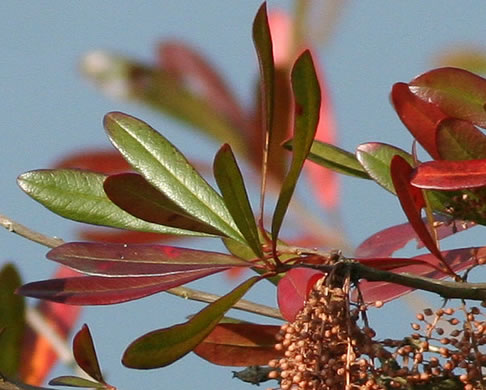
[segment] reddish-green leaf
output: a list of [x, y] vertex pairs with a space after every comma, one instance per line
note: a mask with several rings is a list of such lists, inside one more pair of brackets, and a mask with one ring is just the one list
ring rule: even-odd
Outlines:
[[221, 197], [200, 175], [175, 146], [146, 123], [134, 117], [118, 112], [113, 112], [106, 115], [104, 119], [104, 126], [113, 144], [136, 170], [143, 175], [148, 182], [164, 194], [188, 214], [202, 222], [206, 223], [226, 235], [239, 241], [244, 241]]
[[411, 155], [403, 150], [390, 145], [376, 142], [372, 142], [359, 145], [356, 150], [356, 154], [357, 158], [369, 176], [385, 189], [395, 194], [395, 191], [390, 173], [390, 166], [392, 158], [396, 155], [403, 157], [407, 161], [410, 163], [414, 160]]
[[308, 155], [315, 135], [319, 119], [320, 105], [320, 88], [310, 51], [306, 50], [297, 60], [292, 70], [291, 78], [294, 97], [295, 121], [294, 126], [292, 159], [289, 172], [285, 178], [279, 196], [272, 220], [272, 239], [275, 245], [285, 215], [303, 166]]
[[123, 210], [136, 217], [149, 222], [183, 229], [211, 234], [220, 234], [219, 231], [191, 217], [183, 210], [162, 193], [155, 188], [140, 175], [133, 173], [123, 173], [107, 177], [104, 182], [103, 186], [106, 194], [111, 201]]
[[280, 326], [243, 323], [223, 323], [217, 325], [214, 329], [193, 351], [200, 357], [214, 364], [225, 366], [240, 366], [267, 365], [270, 360], [280, 357], [282, 353], [275, 350], [276, 336], [280, 330]]
[[271, 131], [272, 131], [274, 104], [274, 90], [275, 68], [273, 54], [272, 41], [267, 14], [266, 3], [264, 2], [260, 7], [258, 11], [253, 24], [252, 35], [259, 63], [260, 75], [261, 80], [260, 85], [261, 90], [263, 119], [266, 131], [270, 140], [272, 137]]
[[29, 283], [19, 288], [16, 293], [26, 296], [73, 305], [102, 305], [115, 304], [138, 299], [185, 284], [221, 271], [221, 269], [204, 269], [200, 270], [152, 277], [118, 277], [114, 278], [91, 276], [47, 280]]
[[415, 138], [433, 158], [437, 159], [439, 156], [436, 145], [436, 126], [439, 121], [447, 116], [435, 105], [420, 99], [411, 92], [407, 84], [403, 83], [395, 83], [392, 89], [391, 96], [392, 102], [397, 113], [403, 123]]
[[10, 376], [16, 376], [21, 362], [21, 352], [25, 326], [24, 311], [24, 299], [14, 294], [15, 290], [21, 285], [20, 275], [12, 264], [5, 264], [0, 271], [0, 328], [4, 329], [0, 338], [0, 373]]
[[162, 367], [168, 365], [184, 356], [192, 350], [207, 337], [223, 317], [226, 312], [259, 280], [259, 277], [253, 277], [240, 285], [230, 292], [209, 305], [186, 322], [167, 328], [154, 331], [142, 336], [130, 344], [125, 351], [123, 357], [122, 361], [125, 366], [133, 368], [146, 369]]
[[106, 385], [104, 383], [100, 383], [87, 379], [74, 376], [60, 376], [50, 380], [48, 384], [52, 386], [63, 386], [72, 387], [87, 388], [102, 389], [106, 389]]
[[315, 283], [325, 275], [323, 272], [307, 268], [293, 268], [285, 274], [285, 276], [279, 281], [277, 289], [277, 298], [279, 308], [284, 319], [290, 322], [293, 322], [299, 312], [303, 307], [310, 291]]
[[91, 334], [87, 325], [85, 323], [82, 328], [75, 336], [73, 340], [73, 351], [74, 357], [79, 366], [92, 378], [99, 382], [104, 382], [103, 376], [99, 364]]
[[48, 258], [82, 272], [90, 275], [123, 277], [158, 276], [202, 270], [220, 271], [233, 267], [248, 267], [252, 264], [236, 257], [220, 253], [196, 250], [162, 245], [85, 243], [67, 243], [53, 249], [47, 254]]
[[125, 212], [111, 202], [104, 192], [103, 185], [106, 176], [98, 173], [73, 169], [61, 169], [59, 170], [40, 170], [27, 172], [19, 176], [18, 183], [22, 190], [34, 199], [58, 215], [77, 221], [93, 224], [140, 231], [169, 234], [198, 235], [194, 232], [150, 223], [137, 218]]
[[447, 160], [461, 160], [486, 159], [486, 136], [473, 125], [469, 122], [451, 118], [447, 118], [439, 123], [437, 127], [437, 148], [441, 158]]
[[437, 105], [443, 112], [449, 116], [469, 121], [482, 127], [486, 127], [486, 80], [481, 77], [462, 69], [446, 67], [429, 71], [417, 77], [409, 83], [410, 91], [424, 101]]
[[410, 182], [416, 187], [427, 189], [450, 190], [455, 190], [482, 187], [486, 185], [486, 159], [478, 160], [452, 161], [441, 160], [443, 161], [432, 161], [420, 164], [416, 169]]
[[255, 220], [248, 197], [242, 175], [230, 146], [226, 143], [220, 149], [216, 155], [214, 161], [214, 176], [219, 187], [226, 205], [240, 231], [248, 244], [257, 256], [263, 257], [259, 236]]
[[430, 233], [421, 217], [421, 208], [424, 207], [424, 199], [421, 191], [410, 184], [410, 180], [413, 169], [405, 159], [398, 155], [392, 158], [391, 167], [391, 175], [394, 187], [403, 210], [413, 228], [428, 250], [435, 255], [438, 259], [442, 260], [442, 257]]

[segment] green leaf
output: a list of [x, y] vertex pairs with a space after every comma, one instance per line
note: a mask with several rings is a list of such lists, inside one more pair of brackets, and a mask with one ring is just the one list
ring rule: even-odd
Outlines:
[[87, 379], [74, 376], [59, 376], [49, 381], [48, 385], [55, 386], [63, 386], [72, 387], [89, 388], [102, 389], [106, 388], [105, 384], [93, 381]]
[[81, 64], [83, 73], [96, 83], [98, 87], [112, 97], [138, 101], [181, 121], [221, 142], [231, 143], [240, 152], [246, 152], [245, 140], [240, 129], [221, 113], [209, 102], [203, 97], [198, 96], [172, 75], [165, 70], [155, 66], [148, 66], [130, 58], [103, 51], [97, 51], [86, 55]]
[[106, 115], [104, 119], [104, 124], [111, 141], [129, 163], [150, 183], [186, 212], [198, 220], [205, 223], [231, 238], [241, 241], [244, 241], [221, 197], [199, 174], [187, 160], [169, 141], [143, 121], [128, 115], [118, 112], [113, 112]]
[[146, 369], [157, 368], [166, 366], [181, 358], [192, 350], [207, 337], [223, 317], [226, 312], [259, 280], [259, 277], [253, 277], [241, 284], [232, 291], [209, 305], [194, 316], [187, 322], [175, 325], [171, 327], [150, 332], [134, 341], [128, 346], [124, 353], [122, 361], [124, 365], [131, 368]]
[[261, 81], [260, 85], [262, 90], [262, 104], [264, 115], [266, 130], [268, 133], [268, 138], [271, 139], [271, 131], [273, 126], [274, 96], [275, 68], [273, 54], [273, 48], [271, 34], [267, 14], [266, 2], [264, 2], [260, 7], [255, 18], [252, 31], [253, 39], [259, 62], [260, 73]]
[[137, 218], [122, 210], [110, 201], [103, 188], [103, 182], [107, 176], [94, 172], [71, 169], [61, 169], [57, 170], [40, 170], [27, 172], [19, 176], [18, 183], [22, 190], [34, 199], [58, 215], [73, 220], [93, 224], [138, 231], [166, 234], [189, 235], [202, 235], [204, 234], [150, 223]]
[[[413, 157], [403, 150], [387, 144], [372, 142], [359, 145], [356, 151], [356, 155], [363, 167], [368, 173], [373, 180], [387, 190], [396, 195], [395, 189], [392, 182], [390, 170], [391, 160], [397, 154], [410, 164], [413, 164]], [[431, 206], [435, 211], [443, 211], [449, 205], [452, 198], [458, 194], [439, 191], [427, 191], [427, 196]]]
[[396, 155], [403, 157], [409, 164], [413, 164], [413, 157], [408, 153], [391, 145], [375, 142], [360, 144], [355, 152], [358, 160], [371, 178], [384, 188], [394, 194], [396, 194], [392, 181], [390, 171], [390, 166], [392, 158]]
[[[307, 158], [308, 159], [326, 168], [331, 169], [336, 172], [347, 175], [365, 179], [371, 179], [371, 178], [357, 159], [355, 155], [338, 147], [331, 144], [316, 140], [314, 140], [309, 154]], [[293, 149], [293, 140], [289, 140], [283, 145], [286, 149], [291, 150]]]
[[21, 285], [21, 279], [15, 267], [11, 264], [6, 264], [0, 271], [0, 329], [4, 328], [0, 335], [0, 372], [5, 375], [9, 376], [13, 376], [17, 375], [20, 364], [21, 351], [25, 325], [24, 310], [24, 298], [15, 294], [15, 290]]
[[213, 168], [216, 181], [221, 191], [224, 200], [227, 207], [244, 238], [255, 254], [261, 258], [263, 254], [261, 247], [258, 231], [246, 190], [242, 175], [230, 146], [227, 143], [220, 148], [215, 157]]
[[316, 73], [310, 52], [307, 49], [297, 60], [292, 70], [291, 79], [295, 105], [294, 142], [294, 146], [292, 160], [289, 171], [283, 182], [275, 210], [272, 220], [272, 239], [275, 244], [285, 215], [303, 166], [311, 147], [316, 131], [319, 119], [320, 102], [321, 102], [319, 82]]

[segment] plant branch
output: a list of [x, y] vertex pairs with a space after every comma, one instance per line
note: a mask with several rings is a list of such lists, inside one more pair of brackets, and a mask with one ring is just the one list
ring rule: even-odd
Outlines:
[[[441, 280], [405, 273], [395, 273], [374, 268], [363, 265], [352, 259], [345, 259], [335, 264], [329, 264], [319, 265], [302, 263], [297, 266], [304, 267], [320, 270], [327, 273], [332, 272], [350, 272], [353, 280], [364, 279], [368, 281], [377, 281], [393, 283], [419, 290], [432, 292], [437, 294], [446, 299], [466, 299], [480, 301], [486, 300], [486, 283], [474, 283], [450, 281]], [[282, 272], [295, 266], [292, 265], [285, 265], [278, 271]]]
[[52, 248], [56, 247], [64, 243], [63, 240], [56, 237], [50, 237], [34, 231], [27, 227], [19, 223], [18, 223], [4, 215], [0, 214], [0, 225], [9, 231], [25, 238], [29, 240], [40, 244], [47, 247]]
[[[279, 310], [275, 308], [255, 303], [247, 300], [241, 299], [231, 308], [278, 319], [283, 319]], [[167, 293], [188, 299], [197, 301], [210, 303], [215, 301], [221, 297], [221, 296], [185, 287], [176, 287], [166, 291]]]

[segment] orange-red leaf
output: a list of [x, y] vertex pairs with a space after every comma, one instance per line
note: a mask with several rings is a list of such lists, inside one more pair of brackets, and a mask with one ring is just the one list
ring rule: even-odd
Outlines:
[[452, 161], [432, 161], [420, 164], [416, 169], [411, 179], [411, 183], [416, 187], [428, 189], [447, 190], [456, 190], [481, 187], [486, 185], [486, 159], [478, 160]]
[[[20, 373], [20, 377], [23, 382], [36, 386], [40, 386], [45, 380], [50, 371], [55, 364], [58, 358], [56, 353], [48, 340], [44, 337], [35, 332], [32, 328], [27, 327], [23, 346]], [[37, 308], [44, 318], [47, 323], [56, 331], [59, 336], [66, 338], [76, 322], [80, 314], [81, 308], [77, 306], [73, 306], [52, 302], [41, 302]], [[59, 267], [54, 277], [61, 278], [77, 275], [79, 274], [65, 267]]]
[[392, 89], [391, 99], [395, 109], [400, 119], [414, 137], [434, 159], [440, 158], [436, 145], [436, 127], [438, 122], [447, 116], [440, 111], [438, 107], [419, 98], [410, 91], [408, 85], [404, 83], [395, 83]]
[[410, 184], [410, 180], [413, 169], [405, 159], [397, 155], [392, 159], [391, 166], [391, 174], [393, 183], [402, 208], [410, 223], [419, 237], [430, 252], [434, 254], [438, 259], [442, 260], [441, 254], [436, 245], [434, 240], [431, 235], [421, 217], [421, 209], [424, 205], [424, 199], [421, 191]]
[[192, 351], [202, 358], [214, 364], [226, 366], [239, 366], [266, 365], [271, 360], [281, 356], [281, 352], [276, 351], [274, 347], [276, 341], [275, 337], [279, 331], [280, 326], [242, 323], [224, 323], [216, 326], [214, 330]]

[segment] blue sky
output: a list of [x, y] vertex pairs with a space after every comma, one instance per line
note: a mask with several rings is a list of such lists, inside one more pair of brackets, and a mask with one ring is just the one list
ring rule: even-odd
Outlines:
[[[0, 172], [1, 203], [0, 212], [44, 233], [70, 240], [75, 239], [75, 223], [59, 218], [32, 201], [17, 188], [15, 181], [17, 175], [28, 170], [47, 167], [58, 158], [81, 147], [109, 146], [100, 122], [104, 114], [113, 110], [125, 111], [149, 122], [189, 155], [199, 158], [210, 158], [218, 146], [198, 137], [187, 143], [189, 133], [182, 125], [139, 106], [110, 100], [102, 95], [80, 76], [77, 68], [81, 55], [95, 49], [108, 49], [150, 61], [157, 41], [169, 38], [185, 40], [202, 50], [222, 72], [244, 102], [249, 104], [256, 70], [256, 61], [251, 39], [251, 23], [261, 1], [157, 1], [131, 2], [86, 0], [81, 2], [52, 0], [47, 3], [5, 0], [0, 3], [0, 37], [0, 98], [2, 168]], [[389, 104], [388, 95], [393, 82], [406, 81], [431, 68], [434, 57], [447, 48], [468, 45], [484, 47], [486, 5], [481, 1], [459, 2], [451, 0], [426, 2], [415, 0], [404, 2], [378, 1], [348, 1], [331, 41], [320, 53], [336, 112], [340, 146], [352, 151], [361, 142], [376, 141], [392, 143], [405, 149], [410, 149], [411, 137], [403, 127]], [[118, 306], [87, 308], [82, 320], [89, 323], [99, 351], [99, 357], [109, 379], [121, 389], [177, 387], [184, 390], [203, 385], [212, 389], [230, 387], [236, 389], [249, 387], [232, 379], [230, 369], [213, 367], [191, 355], [165, 369], [143, 372], [124, 369], [119, 361], [122, 351], [131, 340], [147, 331], [179, 322], [203, 306], [164, 295]], [[343, 178], [342, 200], [344, 223], [352, 243], [356, 245], [373, 232], [404, 220], [395, 199], [372, 183]], [[44, 259], [45, 249], [0, 230], [2, 253], [0, 261], [16, 261], [26, 282], [47, 278], [54, 266]], [[455, 239], [451, 245], [481, 245], [482, 229]], [[376, 326], [385, 328], [392, 322], [385, 320], [407, 306], [399, 302], [385, 309]], [[260, 285], [249, 297], [274, 304], [273, 292]], [[202, 283], [199, 287], [227, 288], [223, 281]], [[289, 8], [290, 1], [270, 1], [269, 5]], [[405, 330], [410, 319], [405, 317], [397, 327]], [[54, 374], [65, 374], [68, 370], [60, 366]]]

